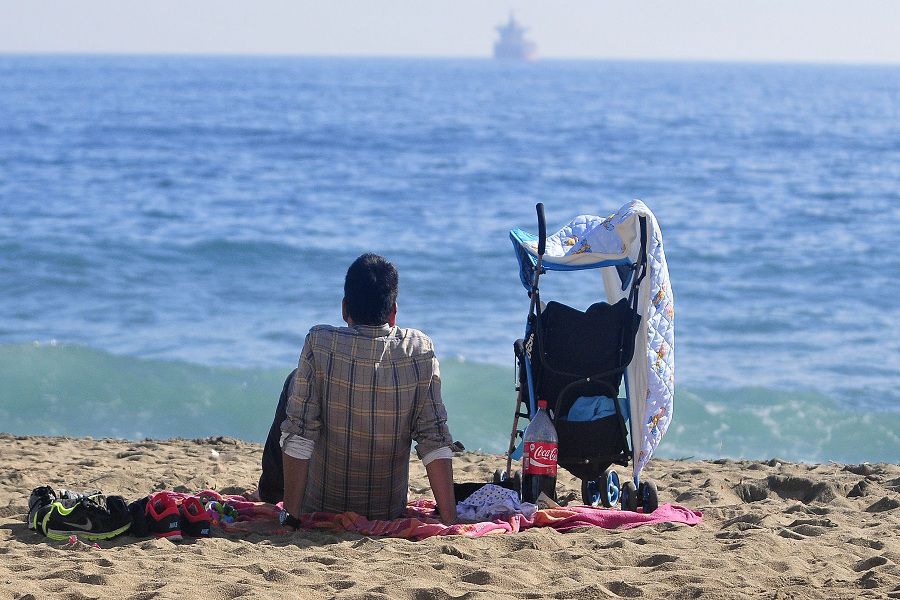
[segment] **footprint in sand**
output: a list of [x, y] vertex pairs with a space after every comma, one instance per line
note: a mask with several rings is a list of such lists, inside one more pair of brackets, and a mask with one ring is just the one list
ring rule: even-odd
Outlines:
[[888, 560], [885, 556], [875, 556], [861, 560], [854, 565], [854, 571], [858, 572], [867, 571], [880, 566], [887, 564]]
[[464, 575], [460, 578], [463, 582], [479, 585], [486, 585], [497, 584], [497, 577], [489, 571], [485, 570], [476, 570]]
[[795, 533], [805, 537], [816, 537], [827, 533], [828, 529], [838, 527], [835, 523], [828, 519], [800, 519], [794, 521], [786, 527]]
[[140, 584], [135, 588], [141, 592], [156, 592], [162, 588], [165, 587], [166, 583], [165, 581], [156, 581], [152, 580]]
[[675, 562], [679, 559], [676, 556], [664, 554], [654, 554], [638, 562], [636, 566], [643, 567], [655, 567], [667, 563]]
[[335, 558], [326, 556], [309, 556], [303, 559], [304, 562], [317, 562], [327, 566], [331, 566], [337, 563], [339, 561]]
[[882, 541], [877, 540], [873, 540], [862, 538], [851, 538], [847, 540], [847, 543], [876, 550], [880, 550], [884, 549], [885, 545]]
[[862, 463], [864, 464], [852, 465], [845, 465], [842, 470], [858, 475], [866, 476], [871, 475], [877, 472], [875, 468], [868, 464]]
[[734, 491], [743, 502], [748, 503], [756, 502], [764, 500], [769, 497], [769, 490], [764, 484], [764, 482], [744, 482], [735, 487]]
[[860, 480], [850, 491], [847, 495], [848, 498], [861, 497], [866, 495], [871, 485], [868, 481], [864, 480]]
[[743, 514], [732, 518], [722, 523], [721, 529], [725, 529], [735, 525], [740, 530], [744, 530], [750, 528], [762, 528], [763, 522], [769, 515]]
[[882, 587], [886, 584], [875, 572], [870, 570], [864, 573], [857, 582], [860, 587], [867, 589], [873, 589]]
[[643, 591], [638, 587], [623, 581], [619, 581], [615, 582], [610, 582], [606, 587], [614, 594], [620, 597], [630, 598], [643, 596]]
[[346, 590], [353, 587], [356, 583], [354, 581], [347, 579], [342, 579], [333, 581], [327, 583], [328, 586], [336, 590]]
[[262, 576], [267, 581], [281, 583], [287, 582], [293, 579], [293, 575], [285, 571], [276, 568], [272, 568], [264, 572]]
[[223, 598], [226, 600], [233, 600], [251, 592], [255, 590], [254, 586], [246, 584], [236, 583], [217, 585], [212, 590], [212, 597]]
[[803, 540], [808, 539], [804, 535], [795, 532], [789, 529], [783, 528], [779, 530], [777, 535], [783, 538], [797, 540]]
[[900, 501], [889, 497], [885, 496], [864, 510], [867, 512], [873, 513], [889, 511], [900, 507]]
[[443, 545], [440, 547], [440, 551], [442, 554], [454, 556], [461, 559], [466, 560], [470, 560], [475, 559], [473, 555], [465, 553], [459, 549], [453, 546], [449, 545]]
[[808, 504], [812, 502], [821, 502], [826, 503], [835, 499], [838, 495], [836, 486], [825, 482], [817, 482], [808, 478], [792, 476], [770, 475], [767, 479], [768, 487], [783, 499], [792, 499]]

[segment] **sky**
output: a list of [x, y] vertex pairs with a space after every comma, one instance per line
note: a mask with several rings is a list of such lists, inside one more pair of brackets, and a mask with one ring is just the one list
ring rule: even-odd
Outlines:
[[494, 26], [505, 20], [511, 10], [529, 29], [529, 35], [537, 44], [540, 58], [576, 58], [874, 63], [900, 63], [900, 0], [389, 0], [0, 0], [0, 53], [99, 53], [248, 54], [489, 57], [495, 35]]

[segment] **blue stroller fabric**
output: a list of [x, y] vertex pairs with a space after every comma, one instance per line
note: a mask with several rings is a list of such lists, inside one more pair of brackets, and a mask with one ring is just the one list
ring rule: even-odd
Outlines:
[[[616, 414], [615, 404], [613, 399], [606, 396], [581, 396], [575, 400], [567, 414], [561, 418], [573, 422], [587, 422], [594, 421], [611, 416]], [[627, 421], [628, 417], [628, 407], [626, 403], [619, 401], [620, 408]]]

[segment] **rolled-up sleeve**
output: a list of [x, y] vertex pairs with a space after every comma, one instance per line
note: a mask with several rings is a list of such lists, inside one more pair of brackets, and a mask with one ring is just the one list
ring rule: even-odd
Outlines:
[[312, 334], [308, 334], [305, 340], [298, 367], [291, 385], [289, 398], [286, 407], [286, 418], [281, 425], [282, 435], [282, 444], [294, 436], [299, 436], [314, 443], [318, 440], [321, 427], [321, 400], [314, 361], [313, 342]]
[[420, 459], [443, 447], [449, 447], [453, 441], [447, 425], [447, 413], [441, 397], [441, 380], [438, 360], [432, 355], [429, 360], [424, 361], [426, 367], [423, 371], [419, 384], [417, 403], [412, 432], [416, 445], [415, 450]]

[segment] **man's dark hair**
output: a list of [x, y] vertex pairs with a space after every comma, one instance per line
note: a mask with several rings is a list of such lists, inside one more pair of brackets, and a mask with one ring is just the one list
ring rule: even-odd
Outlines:
[[344, 291], [348, 313], [355, 323], [370, 325], [380, 325], [388, 322], [391, 311], [397, 299], [399, 282], [398, 273], [394, 265], [383, 257], [372, 253], [366, 253], [356, 259], [348, 269], [345, 280]]

